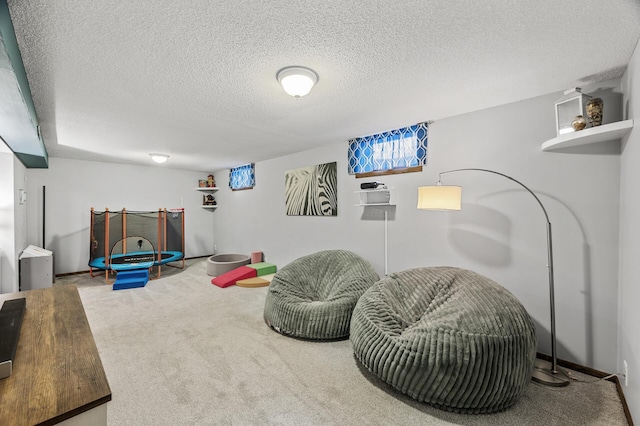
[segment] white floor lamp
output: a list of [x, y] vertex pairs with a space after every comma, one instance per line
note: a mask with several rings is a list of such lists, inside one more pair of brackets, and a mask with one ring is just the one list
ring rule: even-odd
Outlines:
[[418, 209], [437, 210], [461, 210], [461, 198], [462, 188], [458, 186], [444, 186], [441, 182], [442, 175], [452, 173], [467, 171], [475, 171], [492, 173], [506, 178], [518, 184], [531, 194], [540, 206], [545, 216], [546, 221], [550, 302], [551, 328], [551, 367], [544, 366], [544, 361], [536, 360], [536, 365], [532, 377], [534, 381], [550, 386], [560, 387], [569, 385], [570, 380], [564, 371], [557, 366], [556, 347], [554, 284], [551, 224], [546, 209], [538, 197], [526, 186], [517, 180], [505, 174], [491, 170], [476, 168], [462, 168], [439, 173], [439, 177], [436, 186], [424, 186], [418, 188]]

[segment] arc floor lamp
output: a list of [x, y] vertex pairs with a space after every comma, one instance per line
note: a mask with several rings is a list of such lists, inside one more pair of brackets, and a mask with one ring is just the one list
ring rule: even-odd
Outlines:
[[505, 174], [492, 170], [477, 168], [465, 168], [440, 172], [436, 186], [424, 186], [418, 188], [418, 209], [435, 210], [461, 210], [461, 200], [462, 188], [458, 186], [443, 186], [441, 180], [442, 175], [466, 171], [474, 171], [490, 173], [504, 177], [518, 184], [531, 194], [543, 211], [546, 220], [548, 264], [551, 326], [551, 366], [547, 367], [536, 359], [536, 365], [532, 377], [534, 381], [547, 385], [556, 387], [567, 386], [570, 382], [568, 376], [557, 366], [556, 347], [554, 284], [552, 242], [552, 232], [548, 214], [543, 204], [533, 191], [519, 181]]

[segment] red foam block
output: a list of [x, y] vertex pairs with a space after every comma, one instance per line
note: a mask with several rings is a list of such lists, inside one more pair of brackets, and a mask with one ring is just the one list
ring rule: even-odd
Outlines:
[[246, 266], [241, 266], [214, 278], [210, 282], [218, 287], [225, 288], [235, 284], [238, 280], [256, 277], [257, 275], [257, 270]]

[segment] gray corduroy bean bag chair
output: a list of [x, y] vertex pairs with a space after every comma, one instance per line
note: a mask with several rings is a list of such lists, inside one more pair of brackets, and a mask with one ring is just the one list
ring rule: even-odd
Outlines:
[[349, 334], [351, 316], [355, 305], [361, 295], [378, 280], [379, 276], [369, 262], [354, 253], [344, 250], [326, 250], [299, 258], [280, 269], [272, 279], [266, 299], [264, 314], [265, 322], [273, 329], [285, 335], [308, 339], [324, 340], [346, 338]]
[[365, 367], [388, 384], [417, 400], [448, 411], [463, 413], [490, 413], [505, 410], [517, 402], [529, 382], [534, 365], [536, 342], [534, 325], [521, 303], [508, 291], [490, 279], [468, 270], [449, 267], [413, 268], [381, 279], [361, 297], [353, 312], [350, 337], [356, 356]]

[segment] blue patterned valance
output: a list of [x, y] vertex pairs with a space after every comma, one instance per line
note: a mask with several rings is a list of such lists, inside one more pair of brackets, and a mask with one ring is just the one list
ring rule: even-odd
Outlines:
[[254, 163], [248, 164], [236, 167], [230, 169], [229, 180], [229, 187], [233, 190], [245, 189], [255, 187], [255, 167]]
[[415, 125], [386, 132], [349, 140], [348, 155], [348, 174], [354, 174], [426, 165], [427, 155], [428, 122], [423, 122]]

